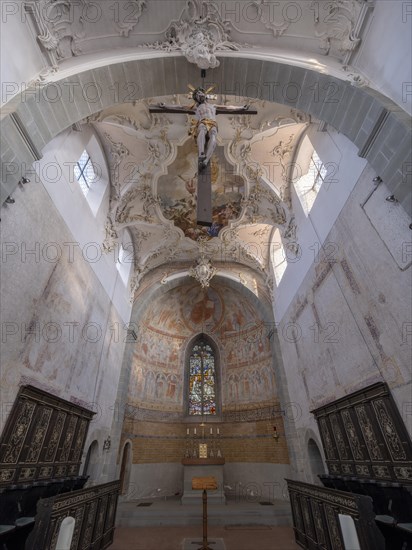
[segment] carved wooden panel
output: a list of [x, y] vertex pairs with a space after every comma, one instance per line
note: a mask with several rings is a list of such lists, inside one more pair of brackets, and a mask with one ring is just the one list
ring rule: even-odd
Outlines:
[[318, 486], [286, 479], [290, 496], [296, 541], [304, 548], [324, 550], [345, 550], [338, 514], [348, 515], [353, 518], [360, 544], [362, 550], [384, 550], [385, 546], [384, 538], [374, 521], [375, 514], [372, 504], [372, 499], [367, 496], [318, 487]]
[[112, 544], [113, 540], [115, 516], [120, 484], [118, 480], [113, 482], [63, 494], [50, 498], [39, 500], [35, 525], [27, 540], [25, 550], [55, 550], [60, 527], [63, 520], [69, 516], [75, 518], [75, 526], [70, 550], [103, 550]]
[[75, 404], [31, 386], [22, 386], [20, 389], [6, 423], [0, 441], [0, 487], [19, 483], [29, 484], [35, 481], [78, 476], [81, 457], [87, 433], [89, 423], [95, 413]]
[[329, 470], [332, 475], [345, 475], [363, 478], [371, 478], [384, 481], [395, 481], [405, 483], [412, 483], [412, 444], [408, 433], [387, 385], [383, 383], [377, 383], [324, 406], [313, 411], [318, 422]]

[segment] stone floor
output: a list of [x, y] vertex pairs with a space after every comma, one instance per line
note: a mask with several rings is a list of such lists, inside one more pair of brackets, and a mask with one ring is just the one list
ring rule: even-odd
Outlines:
[[[202, 503], [201, 499], [196, 503], [189, 505], [182, 505], [179, 497], [172, 497], [165, 500], [161, 499], [155, 499], [151, 501], [120, 501], [118, 505], [116, 523], [120, 527], [163, 527], [194, 526], [202, 524]], [[232, 526], [249, 525], [277, 527], [282, 526], [292, 526], [290, 503], [286, 500], [276, 500], [268, 505], [262, 505], [259, 499], [251, 501], [243, 499], [227, 499], [226, 504], [214, 503], [208, 503], [208, 522], [210, 526], [228, 527]]]
[[[223, 539], [225, 550], [299, 550], [299, 546], [294, 541], [294, 535], [291, 527], [284, 526], [270, 527], [272, 526], [244, 525], [240, 526], [210, 526], [208, 533], [208, 539]], [[202, 538], [202, 526], [190, 526], [168, 527], [116, 527], [114, 542], [109, 550], [183, 550], [184, 540], [189, 538], [200, 542]], [[192, 544], [193, 550], [198, 550], [199, 546]]]
[[[154, 499], [150, 501], [120, 501], [117, 510], [115, 538], [110, 550], [198, 550], [202, 545], [202, 503], [201, 498], [197, 504], [183, 505], [179, 497], [172, 497], [164, 499]], [[277, 500], [270, 502], [262, 502], [258, 499], [228, 499], [225, 504], [215, 503], [208, 505], [208, 531], [209, 549], [214, 550], [294, 550], [299, 548], [294, 541], [290, 505], [287, 500]]]

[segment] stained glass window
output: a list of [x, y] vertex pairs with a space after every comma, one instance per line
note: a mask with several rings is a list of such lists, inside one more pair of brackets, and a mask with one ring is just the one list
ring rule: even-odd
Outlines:
[[195, 344], [190, 355], [189, 364], [189, 415], [216, 415], [216, 383], [215, 360], [214, 354], [211, 346], [202, 340]]

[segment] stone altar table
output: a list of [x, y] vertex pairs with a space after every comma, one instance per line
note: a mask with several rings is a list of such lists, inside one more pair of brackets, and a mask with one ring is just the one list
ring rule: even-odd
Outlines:
[[195, 477], [213, 477], [216, 479], [218, 488], [214, 491], [208, 491], [208, 504], [226, 504], [226, 500], [224, 492], [223, 467], [225, 463], [225, 458], [185, 458], [181, 460], [184, 467], [184, 474], [183, 495], [181, 501], [182, 505], [193, 504], [200, 507], [202, 500], [202, 494], [198, 491], [192, 489], [192, 479]]

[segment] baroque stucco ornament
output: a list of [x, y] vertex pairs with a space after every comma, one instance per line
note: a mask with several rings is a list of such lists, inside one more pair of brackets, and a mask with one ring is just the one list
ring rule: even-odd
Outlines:
[[176, 51], [181, 51], [188, 61], [195, 64], [202, 69], [216, 68], [221, 64], [215, 55], [217, 51], [227, 50], [238, 51], [241, 46], [230, 39], [230, 22], [222, 19], [217, 6], [212, 2], [207, 3], [202, 0], [188, 0], [186, 8], [180, 20], [172, 22], [165, 34], [166, 41], [153, 44], [145, 44], [146, 47], [169, 52]]
[[191, 268], [189, 271], [189, 275], [197, 280], [203, 288], [209, 287], [210, 281], [216, 273], [217, 269], [213, 266], [211, 260], [204, 257], [204, 255], [200, 255], [202, 256], [197, 260], [196, 266]]

